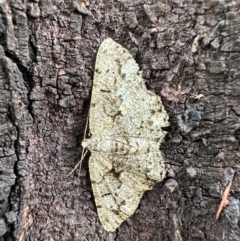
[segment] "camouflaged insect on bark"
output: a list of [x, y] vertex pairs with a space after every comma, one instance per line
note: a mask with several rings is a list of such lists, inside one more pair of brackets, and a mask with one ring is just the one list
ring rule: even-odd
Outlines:
[[159, 151], [159, 146], [166, 133], [161, 128], [169, 125], [168, 116], [161, 101], [160, 97], [146, 89], [139, 67], [128, 51], [116, 42], [109, 38], [102, 43], [98, 51], [95, 69], [91, 103], [90, 107], [89, 124], [90, 131], [92, 135], [90, 139], [85, 139], [82, 144], [91, 151], [91, 156], [89, 162], [90, 174], [95, 201], [100, 220], [104, 228], [108, 231], [114, 231], [124, 221], [133, 214], [138, 206], [144, 192], [151, 189], [155, 184], [163, 179], [165, 175], [164, 161]]

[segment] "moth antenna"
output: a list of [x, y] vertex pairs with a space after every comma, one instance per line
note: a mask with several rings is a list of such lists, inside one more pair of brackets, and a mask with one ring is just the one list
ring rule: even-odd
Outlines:
[[80, 160], [73, 169], [67, 176], [69, 176], [76, 170], [79, 165], [80, 165], [80, 170], [81, 168], [82, 160], [84, 159], [88, 151], [89, 150], [86, 150], [83, 155], [81, 159]]
[[[84, 159], [88, 151], [87, 149], [85, 152], [85, 147], [83, 147], [81, 155], [81, 159], [80, 160], [73, 169], [67, 176], [69, 176], [76, 170], [79, 165], [80, 165], [80, 172], [81, 170], [82, 160]], [[87, 119], [86, 126], [85, 124], [84, 136], [83, 141], [85, 140], [86, 136], [87, 129], [89, 117], [89, 115], [88, 113]]]
[[[82, 161], [86, 155], [86, 154], [88, 151], [88, 150], [85, 152], [84, 153], [85, 149], [85, 145], [82, 150], [81, 157], [81, 159], [78, 164], [80, 166], [79, 171], [79, 177], [80, 175], [82, 163]], [[87, 130], [89, 119], [89, 112], [87, 118], [87, 119], [84, 132], [84, 136], [83, 141], [85, 141], [86, 137]]]
[[88, 113], [87, 120], [84, 132], [84, 141], [86, 137], [86, 135], [88, 124], [89, 118], [89, 114]]

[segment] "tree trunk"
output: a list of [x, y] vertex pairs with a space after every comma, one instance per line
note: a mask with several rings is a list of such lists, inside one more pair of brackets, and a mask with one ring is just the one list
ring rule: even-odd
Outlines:
[[[43, 240], [83, 241], [112, 240], [122, 241], [131, 240], [173, 241], [212, 240], [238, 241], [240, 236], [239, 220], [240, 206], [239, 188], [240, 96], [240, 9], [239, 1], [161, 1], [141, 0], [131, 1], [121, 0], [117, 1], [45, 0], [0, 0], [0, 43], [0, 122], [0, 156], [0, 240]], [[161, 97], [170, 118], [171, 125], [161, 148], [168, 176], [151, 191], [145, 193], [135, 214], [122, 224], [115, 232], [109, 233], [104, 230], [99, 221], [93, 197], [88, 169], [88, 158], [85, 158], [80, 173], [76, 170], [73, 175], [67, 176], [81, 157], [81, 144], [88, 114], [95, 59], [100, 44], [106, 37], [110, 37], [130, 51], [142, 70], [147, 87]], [[231, 182], [229, 205], [223, 209], [217, 221], [215, 217], [225, 188]]]

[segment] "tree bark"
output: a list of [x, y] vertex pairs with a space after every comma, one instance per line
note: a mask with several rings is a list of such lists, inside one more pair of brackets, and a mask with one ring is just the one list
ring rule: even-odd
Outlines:
[[[0, 0], [0, 136], [0, 240], [45, 240], [81, 241], [113, 240], [120, 241], [133, 240], [156, 241], [217, 240], [238, 241], [240, 236], [239, 220], [240, 206], [239, 188], [240, 124], [240, 38], [240, 6], [238, 1], [159, 1], [141, 0], [131, 1], [121, 0], [117, 1], [45, 0], [22, 1], [12, 0]], [[135, 214], [122, 224], [116, 232], [108, 233], [101, 227], [94, 202], [86, 157], [80, 171], [67, 176], [81, 157], [81, 147], [89, 106], [95, 59], [99, 45], [106, 37], [111, 37], [130, 51], [143, 71], [143, 75], [148, 88], [160, 96], [170, 117], [171, 124], [161, 150], [165, 158], [167, 173], [167, 178], [145, 194]], [[215, 218], [223, 191], [231, 181], [229, 205], [223, 209], [218, 220]]]

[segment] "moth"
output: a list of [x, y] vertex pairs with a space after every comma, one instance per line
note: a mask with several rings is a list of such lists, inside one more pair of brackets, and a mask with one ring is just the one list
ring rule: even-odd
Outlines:
[[98, 51], [96, 60], [89, 117], [89, 127], [91, 134], [91, 138], [83, 140], [82, 145], [84, 149], [87, 148], [91, 153], [89, 161], [89, 169], [93, 192], [99, 218], [104, 228], [108, 231], [113, 231], [120, 226], [122, 222], [132, 215], [136, 210], [145, 191], [152, 189], [154, 185], [165, 177], [165, 171], [163, 158], [159, 150], [160, 144], [167, 133], [161, 128], [169, 126], [168, 116], [159, 96], [146, 89], [139, 66], [128, 51], [109, 37], [101, 45]]

